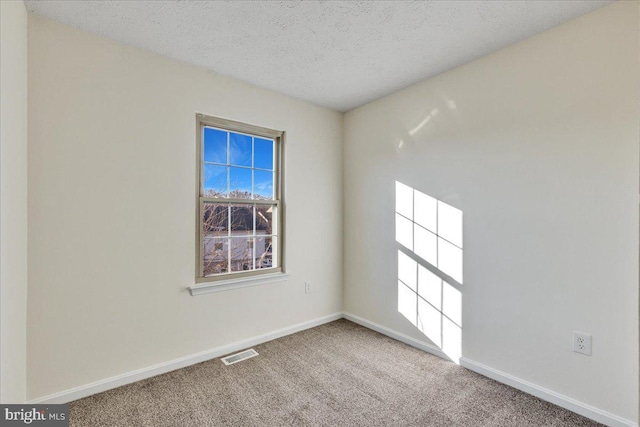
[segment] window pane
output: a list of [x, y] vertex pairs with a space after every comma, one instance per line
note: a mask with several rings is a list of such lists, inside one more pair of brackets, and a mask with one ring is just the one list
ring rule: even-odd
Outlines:
[[227, 132], [215, 129], [204, 127], [204, 162], [212, 162], [226, 164], [228, 163], [227, 154]]
[[209, 197], [227, 197], [227, 174], [228, 168], [224, 166], [217, 166], [208, 164], [204, 164], [204, 169], [203, 184], [204, 196]]
[[256, 234], [258, 235], [262, 234], [265, 235], [276, 234], [276, 232], [273, 228], [273, 222], [274, 212], [276, 208], [275, 206], [256, 205]]
[[254, 138], [254, 167], [257, 168], [273, 170], [274, 151], [273, 150], [273, 141], [259, 138]]
[[253, 205], [231, 205], [231, 219], [230, 223], [232, 236], [248, 236], [253, 234], [253, 214], [254, 209]]
[[228, 272], [228, 243], [229, 239], [226, 238], [222, 239], [217, 238], [211, 239], [205, 239], [203, 241], [203, 270], [204, 276], [209, 276], [215, 274], [225, 273]]
[[273, 188], [273, 172], [256, 170], [254, 172], [254, 198], [259, 199], [274, 199]]
[[230, 162], [232, 165], [252, 167], [252, 137], [245, 135], [234, 133], [230, 133]]
[[275, 254], [277, 254], [276, 243], [277, 238], [274, 236], [262, 236], [258, 235], [255, 239], [256, 269], [262, 269], [276, 267], [277, 265]]
[[242, 271], [254, 270], [254, 250], [253, 246], [254, 240], [252, 237], [242, 237], [238, 238], [231, 238], [231, 272]]
[[208, 203], [204, 203], [202, 211], [203, 237], [207, 238], [212, 237], [216, 237], [227, 236], [229, 228], [228, 215], [228, 204]]
[[252, 173], [251, 169], [230, 167], [230, 188], [229, 197], [241, 199], [251, 199], [252, 179]]

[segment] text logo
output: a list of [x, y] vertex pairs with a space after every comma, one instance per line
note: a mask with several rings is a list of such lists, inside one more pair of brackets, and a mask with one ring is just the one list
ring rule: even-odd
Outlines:
[[19, 426], [64, 427], [69, 427], [69, 407], [64, 403], [59, 405], [0, 405], [0, 427]]

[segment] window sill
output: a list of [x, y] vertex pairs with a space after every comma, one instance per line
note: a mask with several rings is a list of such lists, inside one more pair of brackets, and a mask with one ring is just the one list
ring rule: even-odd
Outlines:
[[279, 273], [268, 274], [256, 276], [223, 280], [207, 283], [200, 284], [189, 287], [190, 292], [192, 296], [224, 291], [241, 288], [261, 285], [265, 284], [285, 281], [290, 276], [286, 273], [277, 272]]

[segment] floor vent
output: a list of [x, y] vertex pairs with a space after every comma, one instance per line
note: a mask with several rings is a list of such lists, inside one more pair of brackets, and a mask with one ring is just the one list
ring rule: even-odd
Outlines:
[[259, 355], [254, 349], [250, 349], [228, 356], [221, 359], [225, 365], [230, 365]]

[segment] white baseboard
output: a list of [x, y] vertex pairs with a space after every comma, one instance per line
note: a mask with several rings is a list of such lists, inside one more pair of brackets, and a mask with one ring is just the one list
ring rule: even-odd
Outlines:
[[413, 338], [406, 335], [352, 314], [345, 312], [343, 316], [346, 319], [372, 330], [404, 343], [447, 360], [451, 360], [442, 350], [435, 346]]
[[475, 372], [504, 384], [508, 385], [524, 392], [561, 407], [611, 427], [638, 427], [638, 423], [623, 418], [545, 388], [500, 371], [466, 358], [462, 357], [460, 362], [462, 366]]
[[[451, 359], [437, 347], [347, 312], [333, 314], [233, 343], [151, 366], [32, 400], [27, 404], [50, 404], [65, 403], [178, 369], [229, 354], [250, 347], [343, 318], [409, 345], [447, 360]], [[513, 376], [482, 364], [463, 357], [460, 361], [461, 366], [504, 384], [508, 385], [544, 400], [611, 427], [638, 427], [638, 423], [615, 415]]]
[[339, 312], [257, 336], [176, 359], [133, 371], [53, 394], [31, 400], [27, 404], [54, 404], [65, 403], [155, 376], [188, 366], [216, 358], [254, 346], [285, 336], [337, 320], [344, 316]]
[[[499, 382], [510, 386], [529, 394], [611, 427], [638, 427], [638, 423], [631, 421], [547, 389], [463, 357], [460, 360], [460, 365], [475, 372]], [[372, 330], [447, 360], [452, 360], [437, 347], [413, 338], [355, 315], [344, 312], [344, 318]]]

